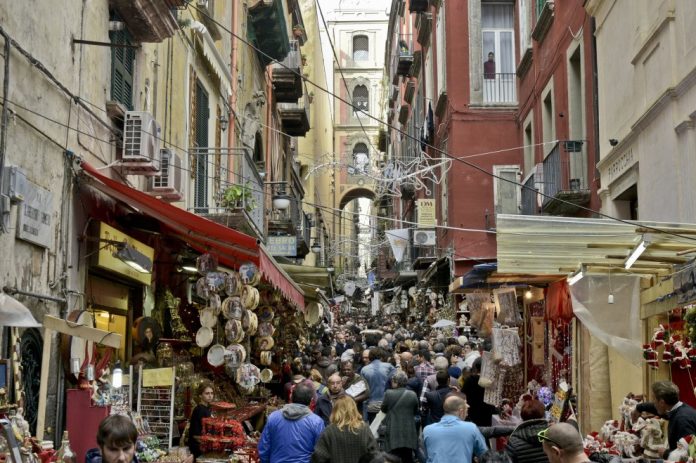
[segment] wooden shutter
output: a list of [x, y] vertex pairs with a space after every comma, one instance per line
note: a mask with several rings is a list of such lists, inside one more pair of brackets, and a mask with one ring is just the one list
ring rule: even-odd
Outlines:
[[[120, 102], [129, 110], [133, 109], [132, 99], [133, 89], [132, 91], [135, 56], [135, 50], [132, 48], [120, 47], [112, 47], [111, 52], [111, 100]], [[128, 45], [132, 45], [130, 33], [126, 30], [109, 32], [111, 44]]]

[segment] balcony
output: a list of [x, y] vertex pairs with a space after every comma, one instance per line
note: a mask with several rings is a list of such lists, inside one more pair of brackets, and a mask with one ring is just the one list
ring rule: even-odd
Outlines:
[[532, 172], [524, 183], [521, 193], [521, 215], [538, 215], [537, 196], [537, 189], [535, 183], [535, 176]]
[[[542, 212], [554, 215], [568, 215], [576, 213], [580, 207], [589, 203], [591, 194], [587, 180], [587, 156], [580, 143], [558, 142], [543, 162], [544, 192], [546, 196], [542, 208]], [[572, 152], [571, 149], [579, 149]]]
[[395, 78], [397, 81], [393, 83], [397, 84], [398, 82], [398, 76], [409, 76], [411, 67], [413, 65], [414, 59], [412, 40], [412, 34], [403, 34], [399, 36], [399, 41], [397, 45], [397, 51], [394, 59], [396, 62], [394, 68], [396, 69]]
[[273, 196], [283, 192], [289, 196], [290, 202], [289, 207], [284, 210], [280, 210], [274, 209], [271, 213], [268, 223], [268, 227], [269, 235], [276, 236], [296, 236], [297, 250], [296, 257], [304, 257], [309, 251], [311, 245], [310, 240], [311, 225], [309, 216], [302, 209], [302, 202], [304, 195], [304, 190], [302, 187], [299, 176], [294, 170], [291, 174], [291, 181], [272, 182], [271, 187], [271, 191]]
[[431, 38], [433, 21], [431, 13], [423, 13], [417, 16], [416, 25], [418, 29], [418, 33], [417, 40], [420, 45], [424, 48], [428, 47]]
[[[216, 201], [217, 207], [208, 207], [205, 217], [216, 222], [245, 233], [255, 236], [260, 239], [264, 238], [265, 198], [263, 181], [247, 149], [233, 148], [194, 148], [191, 152], [191, 156], [207, 155], [209, 166], [215, 163], [214, 158], [227, 158], [227, 165], [234, 170], [233, 177], [236, 181], [231, 183], [226, 180], [220, 180], [220, 194]], [[238, 194], [237, 202], [223, 201], [222, 193], [229, 187], [236, 187]], [[227, 172], [223, 168], [221, 172]]]
[[274, 94], [277, 102], [286, 102], [295, 103], [303, 94], [303, 84], [301, 74], [301, 55], [298, 41], [294, 40], [290, 42], [290, 50], [287, 56], [279, 63], [272, 64], [272, 79], [274, 90]]
[[160, 42], [173, 36], [179, 27], [177, 20], [172, 12], [171, 8], [179, 8], [184, 6], [186, 2], [182, 0], [142, 0], [137, 2], [130, 0], [112, 0], [112, 5], [126, 24], [130, 33], [137, 42]]
[[516, 104], [516, 73], [496, 73], [494, 74], [484, 74], [483, 83], [483, 100], [485, 104]]
[[307, 93], [305, 88], [304, 94], [298, 102], [294, 103], [278, 103], [277, 107], [284, 132], [291, 136], [300, 136], [304, 137], [310, 129], [310, 105]]
[[555, 4], [553, 0], [536, 0], [536, 6], [537, 20], [532, 32], [532, 38], [540, 43], [543, 41], [551, 27], [554, 19]]
[[263, 66], [270, 64], [273, 60], [280, 61], [284, 59], [290, 51], [290, 44], [283, 4], [282, 0], [250, 0], [248, 8], [249, 25], [248, 30], [248, 38], [262, 53], [258, 53], [258, 57]]

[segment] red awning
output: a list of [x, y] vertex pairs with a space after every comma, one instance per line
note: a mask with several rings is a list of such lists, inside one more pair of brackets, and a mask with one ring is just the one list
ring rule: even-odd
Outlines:
[[246, 261], [257, 264], [263, 276], [289, 300], [304, 310], [304, 299], [302, 291], [279, 266], [275, 260], [262, 246], [257, 239], [245, 234], [179, 208], [107, 177], [87, 162], [83, 162], [81, 166], [84, 172], [95, 181], [90, 184], [107, 195], [121, 201], [140, 212], [156, 219], [168, 228], [175, 235], [202, 252], [214, 251], [222, 264], [235, 268]]

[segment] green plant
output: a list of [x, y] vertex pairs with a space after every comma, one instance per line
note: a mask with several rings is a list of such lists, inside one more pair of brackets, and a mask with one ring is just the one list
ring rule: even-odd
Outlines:
[[244, 185], [233, 184], [224, 189], [221, 195], [220, 205], [228, 209], [236, 209], [243, 208], [247, 211], [253, 210], [255, 206], [255, 202], [252, 195], [252, 191], [248, 183]]

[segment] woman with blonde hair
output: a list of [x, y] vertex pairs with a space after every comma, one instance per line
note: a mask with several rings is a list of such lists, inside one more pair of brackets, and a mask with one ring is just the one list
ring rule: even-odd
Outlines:
[[377, 444], [368, 425], [363, 420], [353, 399], [346, 395], [335, 400], [330, 418], [330, 424], [323, 431], [316, 445], [311, 459], [311, 463], [357, 463], [364, 455], [378, 453]]

